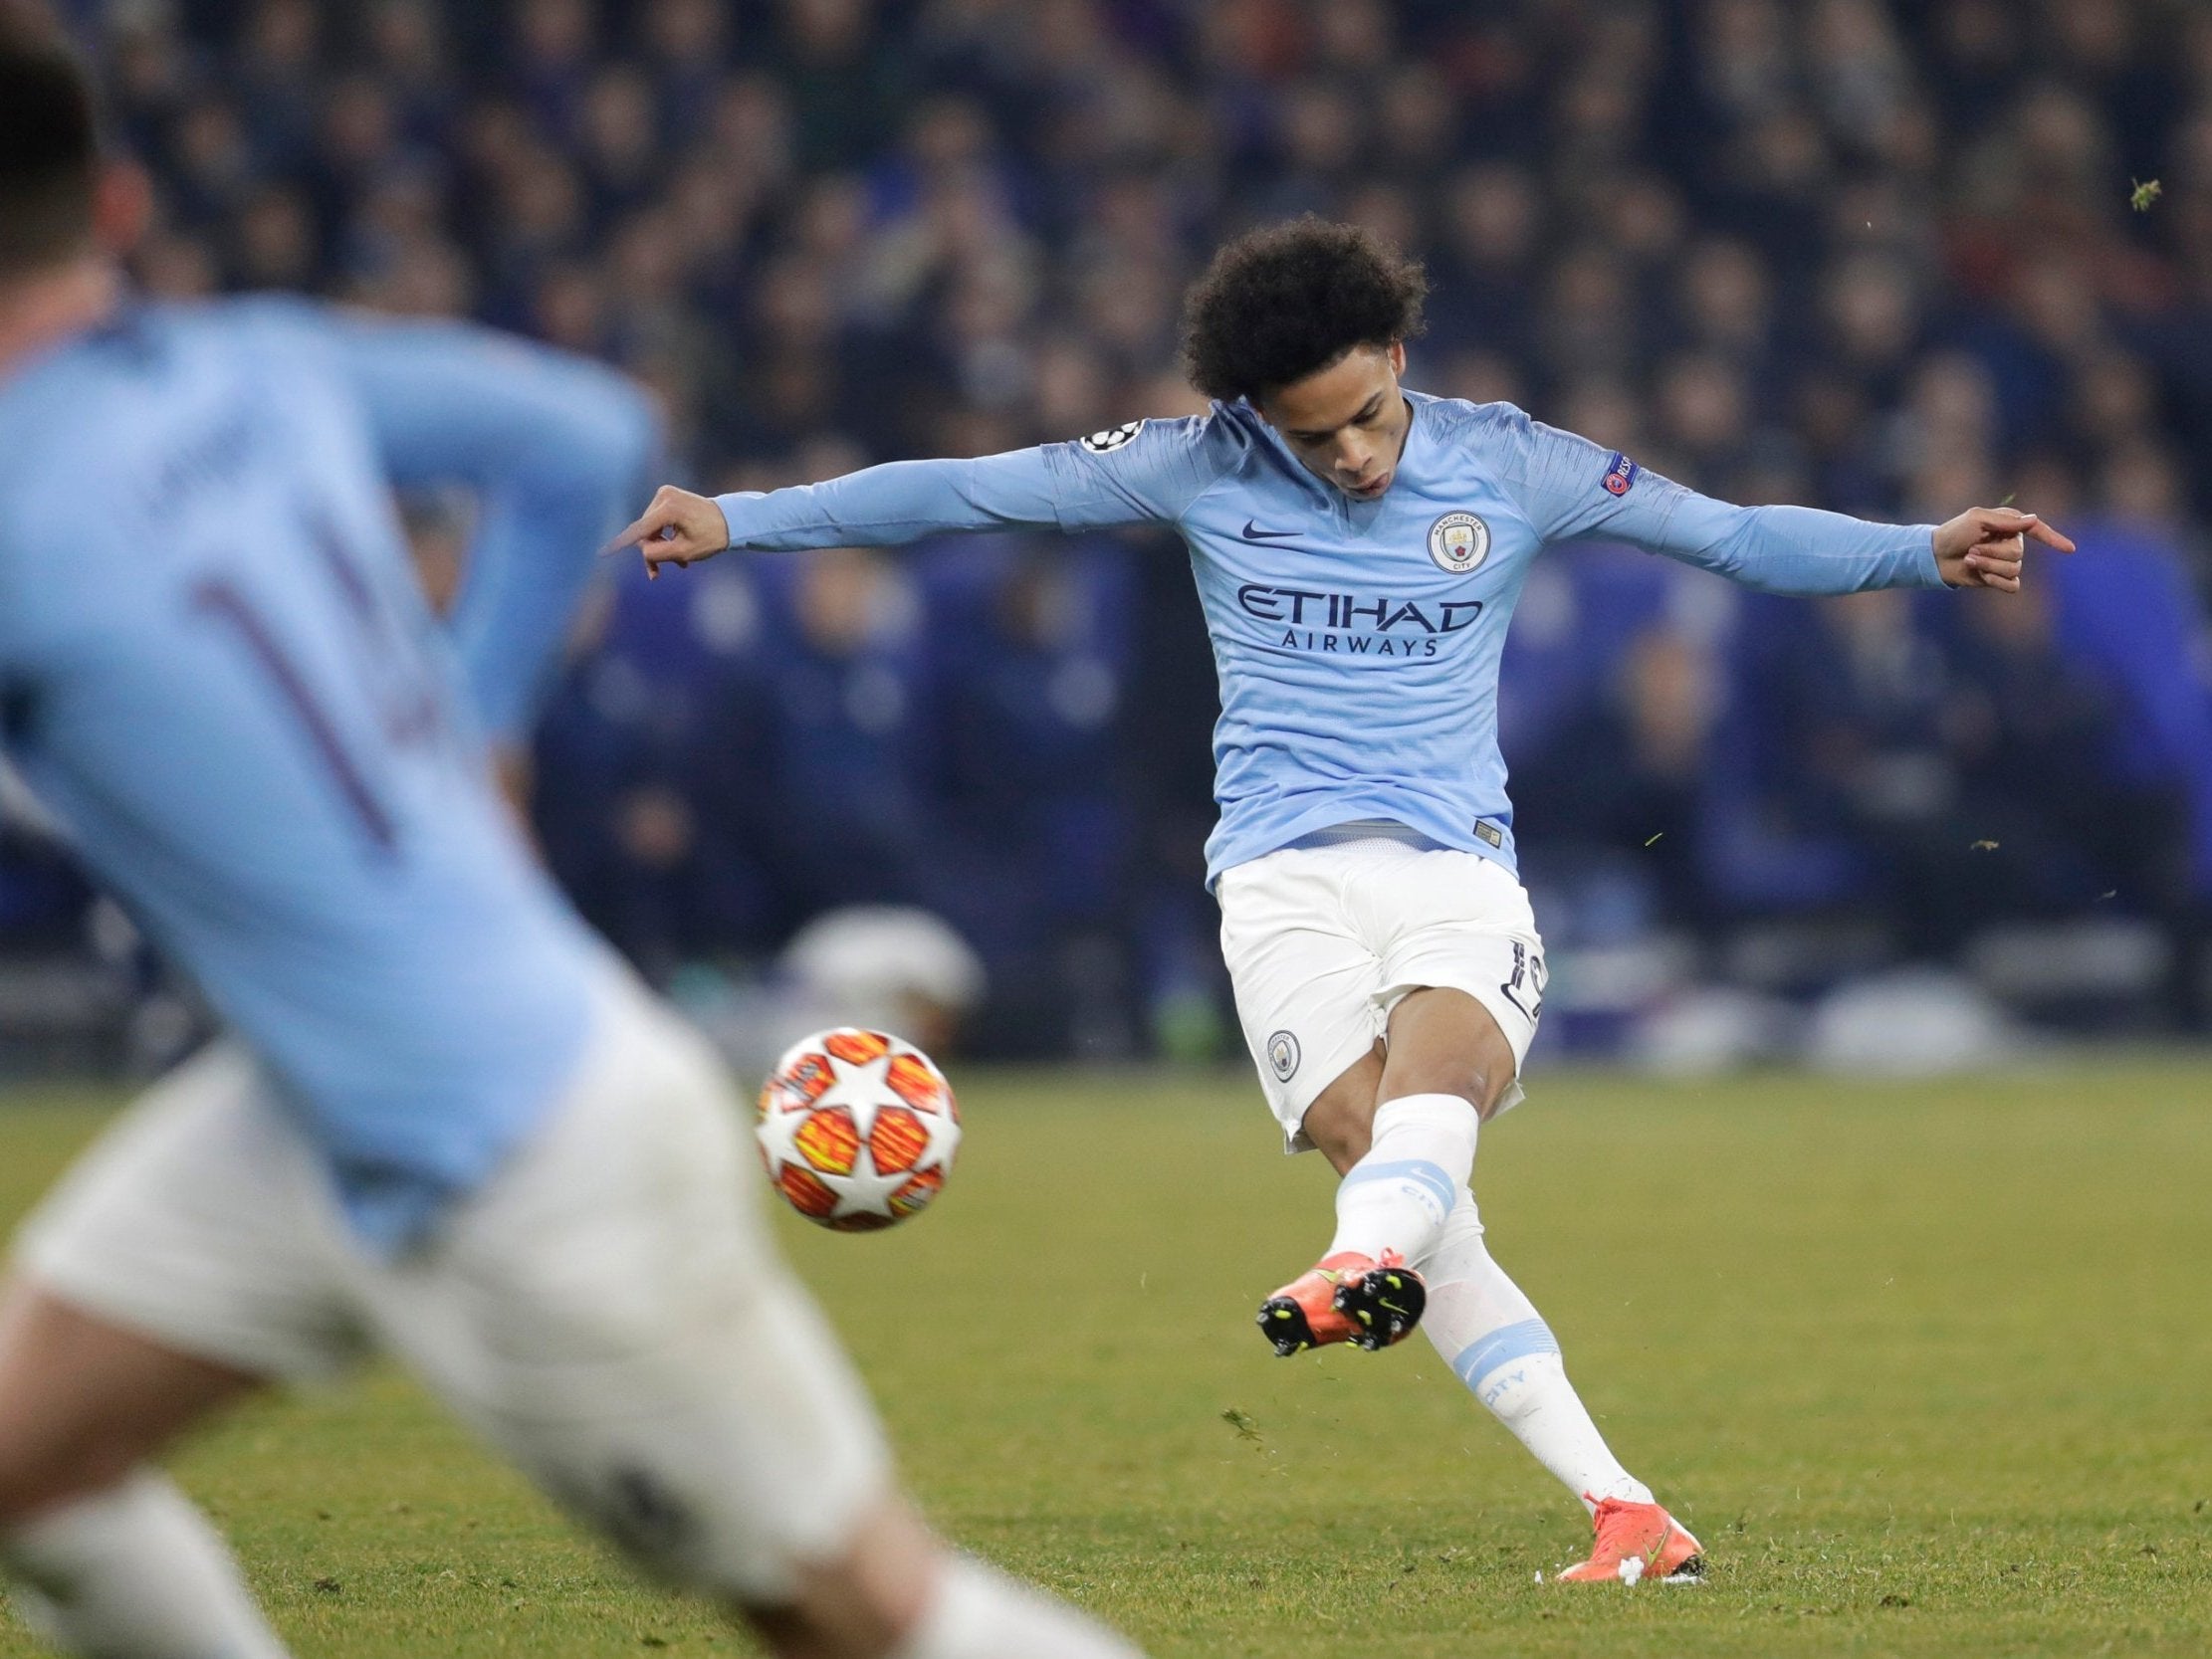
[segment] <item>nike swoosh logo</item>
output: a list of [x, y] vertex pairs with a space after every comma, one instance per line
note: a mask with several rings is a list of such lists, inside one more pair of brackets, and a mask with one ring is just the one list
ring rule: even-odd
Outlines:
[[1248, 518], [1241, 533], [1244, 539], [1255, 541], [1267, 541], [1293, 538], [1301, 532], [1296, 530], [1282, 531], [1262, 530], [1256, 527], [1255, 521]]

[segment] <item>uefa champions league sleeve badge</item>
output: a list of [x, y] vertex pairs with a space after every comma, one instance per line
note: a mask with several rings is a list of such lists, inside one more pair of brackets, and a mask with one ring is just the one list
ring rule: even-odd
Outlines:
[[1109, 454], [1127, 445], [1137, 437], [1146, 422], [1138, 420], [1090, 434], [1078, 440], [1081, 447], [1092, 454], [1101, 455]]
[[1490, 548], [1490, 530], [1484, 519], [1471, 512], [1455, 511], [1438, 518], [1428, 532], [1428, 548], [1433, 562], [1447, 573], [1462, 574], [1473, 570], [1483, 562]]

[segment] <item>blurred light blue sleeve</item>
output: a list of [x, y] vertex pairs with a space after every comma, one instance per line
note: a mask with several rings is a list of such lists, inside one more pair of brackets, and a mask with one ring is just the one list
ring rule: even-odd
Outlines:
[[5, 739], [5, 726], [14, 703], [25, 691], [15, 681], [21, 670], [22, 645], [17, 636], [23, 611], [14, 591], [19, 557], [4, 499], [0, 499], [0, 741]]
[[641, 391], [602, 365], [469, 324], [384, 320], [332, 315], [326, 330], [365, 413], [388, 475], [397, 488], [465, 485], [477, 498], [477, 526], [448, 622], [480, 719], [495, 740], [526, 738], [601, 547], [647, 489], [660, 449], [659, 422]]
[[1784, 506], [1736, 507], [1696, 494], [1581, 437], [1551, 428], [1508, 406], [1493, 406], [1501, 473], [1516, 486], [1522, 509], [1545, 541], [1592, 536], [1618, 540], [1703, 568], [1762, 591], [1793, 595], [1829, 595], [1891, 587], [1945, 588], [1933, 556], [1933, 526], [1877, 523], [1819, 510]]
[[1071, 530], [1122, 524], [1174, 521], [1212, 482], [1217, 470], [1208, 462], [1205, 418], [1138, 422], [1075, 441], [970, 460], [903, 461], [869, 468], [821, 484], [718, 497], [735, 549], [774, 550], [843, 545], [891, 545], [942, 533], [1045, 526]]
[[[20, 648], [15, 639], [22, 610], [15, 587], [20, 578], [19, 565], [22, 555], [18, 547], [19, 538], [9, 494], [0, 488], [0, 674], [4, 674], [11, 668]], [[28, 537], [23, 537], [23, 544], [28, 546]]]

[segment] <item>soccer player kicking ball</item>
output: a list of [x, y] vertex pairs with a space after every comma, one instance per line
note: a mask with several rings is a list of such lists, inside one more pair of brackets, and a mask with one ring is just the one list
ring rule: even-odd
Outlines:
[[1188, 544], [1218, 668], [1222, 713], [1215, 734], [1220, 821], [1207, 848], [1226, 957], [1250, 1051], [1290, 1150], [1318, 1146], [1340, 1173], [1335, 1235], [1318, 1263], [1263, 1302], [1258, 1324], [1281, 1355], [1340, 1341], [1379, 1349], [1422, 1326], [1456, 1375], [1593, 1513], [1596, 1547], [1568, 1580], [1675, 1579], [1699, 1570], [1699, 1545], [1614, 1457], [1567, 1378], [1556, 1338], [1489, 1254], [1468, 1184], [1481, 1123], [1522, 1099], [1517, 1075], [1538, 1021], [1545, 976], [1541, 942], [1515, 872], [1512, 820], [1496, 738], [1495, 694], [1505, 627], [1532, 560], [1546, 544], [1585, 535], [1630, 542], [1773, 592], [1826, 595], [1887, 586], [2019, 588], [2026, 537], [2069, 551], [2072, 544], [2028, 513], [1977, 508], [1937, 527], [1875, 524], [1818, 511], [1723, 506], [1503, 404], [1479, 405], [1406, 392], [1399, 383], [1426, 292], [1422, 270], [1364, 231], [1309, 219], [1248, 235], [1224, 248], [1189, 300], [1187, 363], [1214, 408], [1203, 418], [1133, 422], [1077, 441], [977, 460], [894, 463], [812, 487], [708, 499], [665, 488], [626, 532], [655, 569], [723, 551], [901, 541], [937, 532], [1033, 525], [1173, 524]]
[[[280, 1659], [283, 1651], [207, 1523], [151, 1465], [177, 1434], [267, 1380], [338, 1369], [371, 1344], [400, 1356], [472, 1428], [651, 1572], [746, 1615], [777, 1653], [807, 1659], [1134, 1659], [1133, 1650], [1077, 1614], [942, 1551], [897, 1496], [880, 1432], [856, 1377], [760, 1223], [745, 1112], [704, 1042], [651, 997], [559, 899], [506, 815], [475, 717], [515, 731], [601, 538], [643, 477], [656, 434], [641, 400], [604, 370], [463, 327], [353, 322], [297, 303], [133, 309], [102, 249], [125, 244], [144, 206], [135, 174], [98, 164], [83, 78], [61, 50], [0, 20], [0, 740], [101, 880], [205, 991], [234, 1032], [129, 1111], [25, 1226], [0, 1304], [0, 1565], [22, 1584], [17, 1604], [66, 1650], [107, 1659]], [[391, 479], [472, 483], [485, 505], [448, 650], [415, 583], [386, 496]]]

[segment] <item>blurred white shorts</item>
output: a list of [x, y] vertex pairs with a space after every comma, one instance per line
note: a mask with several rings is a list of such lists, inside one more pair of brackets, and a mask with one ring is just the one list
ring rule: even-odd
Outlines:
[[778, 1258], [755, 1205], [763, 1181], [746, 1133], [750, 1120], [706, 1043], [627, 976], [610, 976], [590, 1051], [570, 1091], [544, 1127], [485, 1186], [446, 1215], [430, 1243], [391, 1263], [363, 1252], [349, 1235], [325, 1168], [241, 1047], [222, 1043], [167, 1077], [119, 1119], [26, 1223], [16, 1248], [23, 1273], [63, 1300], [181, 1350], [274, 1378], [329, 1376], [376, 1348], [399, 1357], [461, 1418], [564, 1505], [614, 1539], [657, 1574], [707, 1594], [767, 1605], [790, 1598], [795, 1564], [838, 1555], [862, 1511], [890, 1491], [889, 1460], [870, 1404], [824, 1320]]
[[[1511, 1046], [1517, 1073], [1536, 1031], [1545, 976], [1541, 943], [1526, 893], [1502, 865], [1475, 854], [1375, 839], [1273, 853], [1227, 870], [1217, 882], [1222, 947], [1246, 1041], [1289, 1151], [1311, 1148], [1301, 1123], [1313, 1100], [1385, 1036], [1391, 1011], [1410, 991], [1432, 987], [1460, 989], [1488, 1009]], [[1517, 1074], [1500, 1101], [1501, 1112], [1524, 1099]]]

